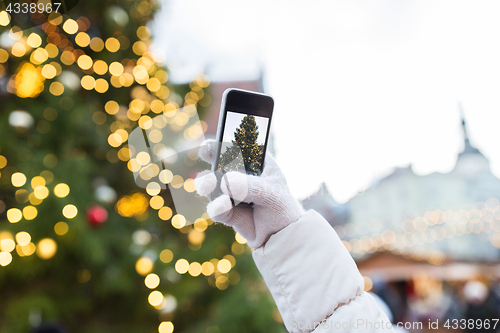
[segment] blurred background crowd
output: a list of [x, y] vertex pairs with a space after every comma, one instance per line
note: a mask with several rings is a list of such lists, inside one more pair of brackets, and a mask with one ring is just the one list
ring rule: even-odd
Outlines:
[[[500, 49], [492, 40], [498, 36], [498, 6], [491, 2], [473, 5], [458, 1], [444, 5], [410, 2], [403, 6], [391, 0], [378, 5], [344, 1], [286, 5], [279, 1], [257, 2], [251, 6], [221, 0], [208, 5], [201, 1], [116, 0], [65, 2], [69, 10], [61, 14], [16, 16], [7, 12], [8, 1], [0, 6], [0, 332], [156, 332], [163, 333], [286, 332], [279, 313], [251, 259], [251, 250], [242, 236], [202, 215], [190, 222], [176, 211], [170, 191], [157, 185], [138, 187], [133, 173], [150, 185], [154, 176], [187, 194], [194, 193], [193, 174], [154, 170], [148, 156], [141, 159], [127, 141], [134, 127], [146, 128], [161, 114], [164, 122], [155, 122], [157, 141], [163, 143], [162, 128], [177, 133], [181, 140], [161, 148], [180, 153], [183, 140], [190, 140], [189, 119], [198, 114], [206, 138], [215, 136], [222, 92], [229, 86], [274, 94], [276, 102], [270, 145], [294, 193], [306, 209], [316, 209], [330, 223], [356, 261], [365, 281], [365, 290], [375, 293], [386, 303], [395, 322], [409, 323], [406, 329], [412, 332], [431, 331], [425, 323], [439, 319], [439, 330], [500, 332], [500, 295], [500, 180], [497, 127], [500, 106], [497, 97]], [[422, 35], [447, 41], [444, 46], [431, 42], [421, 51]], [[480, 320], [473, 327], [460, 325], [462, 319]], [[452, 60], [444, 55], [458, 50], [468, 49]], [[194, 161], [187, 156], [177, 161], [188, 168]], [[447, 320], [458, 319], [459, 327], [444, 327]], [[437, 15], [451, 10], [453, 19]], [[423, 328], [411, 326], [415, 322], [423, 322]]]

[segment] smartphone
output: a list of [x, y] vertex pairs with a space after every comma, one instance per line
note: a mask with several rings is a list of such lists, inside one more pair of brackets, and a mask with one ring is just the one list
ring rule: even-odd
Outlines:
[[[227, 172], [236, 171], [258, 176], [262, 173], [264, 165], [274, 104], [273, 98], [269, 95], [233, 88], [229, 88], [223, 94], [216, 139], [218, 143], [215, 154], [216, 158], [212, 168], [217, 177], [218, 183], [211, 196], [212, 200], [221, 195], [220, 184], [222, 178]], [[238, 204], [233, 201], [233, 205]]]

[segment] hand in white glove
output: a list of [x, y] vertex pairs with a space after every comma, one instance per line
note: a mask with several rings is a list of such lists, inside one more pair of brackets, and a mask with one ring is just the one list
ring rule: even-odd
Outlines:
[[[265, 160], [264, 170], [260, 177], [237, 172], [229, 172], [222, 178], [221, 185], [222, 194], [207, 205], [207, 212], [212, 220], [231, 226], [248, 241], [249, 245], [254, 248], [260, 247], [268, 240], [270, 236], [296, 221], [305, 213], [299, 202], [291, 194], [287, 186], [284, 176], [272, 156], [267, 154]], [[199, 195], [207, 196], [216, 188], [217, 180], [213, 172], [207, 170], [199, 174], [195, 180], [195, 187]], [[206, 140], [200, 149], [199, 154], [200, 158], [209, 163], [214, 163], [214, 154], [217, 143], [213, 140]], [[230, 197], [241, 202], [253, 202], [253, 207], [247, 206], [233, 206]]]

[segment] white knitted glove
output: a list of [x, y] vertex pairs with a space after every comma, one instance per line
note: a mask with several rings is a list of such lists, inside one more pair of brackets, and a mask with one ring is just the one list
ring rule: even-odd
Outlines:
[[[266, 154], [264, 169], [260, 177], [237, 172], [229, 172], [223, 177], [220, 185], [223, 193], [208, 204], [207, 212], [212, 220], [231, 226], [246, 239], [249, 245], [254, 248], [260, 247], [268, 240], [270, 236], [296, 221], [305, 213], [299, 202], [291, 194], [287, 186], [284, 176], [272, 156]], [[195, 187], [199, 195], [207, 196], [216, 188], [217, 180], [213, 172], [207, 170], [200, 173], [195, 180]], [[208, 140], [200, 148], [198, 157], [209, 163], [214, 163], [214, 153], [217, 143], [213, 140]], [[253, 206], [233, 206], [229, 196], [237, 201], [252, 202]]]

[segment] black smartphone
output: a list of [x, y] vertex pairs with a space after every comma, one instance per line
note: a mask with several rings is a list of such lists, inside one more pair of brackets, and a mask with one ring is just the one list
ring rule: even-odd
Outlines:
[[236, 171], [258, 176], [262, 173], [264, 165], [274, 104], [273, 98], [269, 95], [233, 88], [226, 90], [223, 94], [218, 126], [216, 156], [212, 169], [217, 176], [218, 184], [211, 196], [212, 200], [221, 195], [220, 184], [222, 178], [228, 171]]

